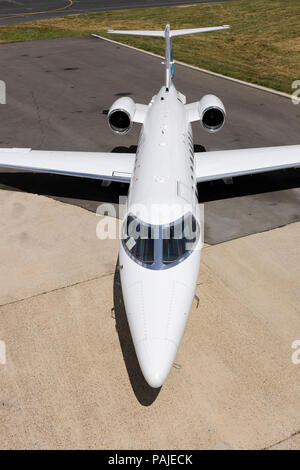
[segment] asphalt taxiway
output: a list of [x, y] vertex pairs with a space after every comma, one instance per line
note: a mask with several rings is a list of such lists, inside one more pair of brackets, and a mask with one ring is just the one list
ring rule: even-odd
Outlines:
[[51, 0], [51, 2], [44, 0], [0, 0], [0, 24], [6, 24], [50, 18], [59, 16], [102, 11], [116, 10], [165, 6], [186, 5], [191, 4], [233, 1], [234, 0], [142, 0]]

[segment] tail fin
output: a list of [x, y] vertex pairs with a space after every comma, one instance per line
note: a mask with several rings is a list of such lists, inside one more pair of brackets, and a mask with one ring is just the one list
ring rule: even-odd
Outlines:
[[133, 30], [108, 30], [107, 32], [111, 34], [132, 35], [140, 36], [157, 37], [161, 37], [165, 38], [165, 63], [166, 75], [165, 82], [166, 90], [170, 89], [171, 82], [174, 75], [172, 39], [170, 38], [179, 36], [193, 34], [227, 29], [231, 28], [229, 25], [225, 25], [216, 27], [196, 28], [192, 29], [172, 30], [170, 28], [170, 24], [166, 25], [166, 26], [164, 31], [160, 31]]

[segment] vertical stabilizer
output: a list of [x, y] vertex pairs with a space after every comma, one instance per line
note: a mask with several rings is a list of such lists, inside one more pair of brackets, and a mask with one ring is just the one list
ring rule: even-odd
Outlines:
[[165, 28], [164, 34], [165, 38], [165, 83], [166, 89], [167, 91], [170, 87], [172, 78], [173, 78], [173, 57], [172, 42], [170, 32], [170, 26], [168, 23]]
[[215, 31], [227, 29], [231, 27], [228, 25], [213, 27], [199, 28], [189, 29], [175, 30], [171, 30], [169, 24], [167, 24], [164, 31], [131, 30], [108, 30], [108, 33], [112, 34], [129, 35], [143, 36], [156, 37], [160, 37], [165, 38], [165, 85], [167, 90], [170, 88], [174, 74], [174, 64], [172, 42], [172, 38], [179, 36], [199, 33]]

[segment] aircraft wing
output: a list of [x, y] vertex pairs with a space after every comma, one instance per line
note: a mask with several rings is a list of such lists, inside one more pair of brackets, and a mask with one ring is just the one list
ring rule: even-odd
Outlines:
[[195, 160], [196, 176], [197, 182], [201, 182], [232, 177], [257, 173], [273, 171], [287, 168], [300, 167], [300, 145], [287, 146], [234, 150], [216, 151], [195, 153]]
[[133, 171], [136, 155], [127, 153], [78, 152], [60, 151], [43, 151], [27, 149], [13, 148], [8, 149], [0, 148], [0, 171], [4, 168], [20, 171], [29, 171], [43, 173], [49, 173], [74, 176], [113, 181], [124, 182], [130, 182], [131, 176]]

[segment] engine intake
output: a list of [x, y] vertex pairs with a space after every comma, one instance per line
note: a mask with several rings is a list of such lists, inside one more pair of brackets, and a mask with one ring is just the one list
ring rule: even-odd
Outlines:
[[212, 133], [220, 130], [223, 126], [225, 122], [226, 113], [225, 108], [221, 100], [217, 96], [213, 95], [204, 95], [199, 102], [198, 108], [201, 124], [203, 128], [207, 131]]
[[112, 131], [118, 134], [124, 135], [130, 131], [133, 125], [133, 120], [136, 108], [135, 103], [132, 98], [128, 97], [121, 97], [114, 102], [110, 109], [108, 113], [108, 119], [109, 125]]

